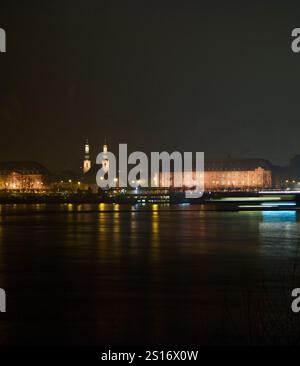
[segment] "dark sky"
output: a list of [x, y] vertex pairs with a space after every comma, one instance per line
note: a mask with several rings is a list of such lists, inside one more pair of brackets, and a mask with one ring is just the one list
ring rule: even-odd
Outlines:
[[0, 160], [37, 160], [53, 171], [69, 168], [80, 169], [84, 138], [89, 136], [94, 157], [100, 151], [105, 135], [113, 151], [119, 142], [128, 142], [130, 150], [155, 151], [204, 151], [207, 157], [264, 157], [275, 163], [284, 164], [300, 150], [300, 54], [293, 54], [290, 46], [292, 29], [300, 26], [300, 1], [294, 1], [164, 1], [104, 1], [100, 0], [70, 1], [32, 1], [0, 0], [0, 26], [7, 32], [7, 54], [0, 53], [0, 117], [1, 131]]

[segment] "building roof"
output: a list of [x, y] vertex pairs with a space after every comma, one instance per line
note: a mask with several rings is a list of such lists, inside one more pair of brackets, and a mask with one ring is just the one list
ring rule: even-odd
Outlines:
[[204, 161], [205, 172], [206, 171], [245, 171], [254, 170], [260, 167], [268, 170], [272, 170], [272, 164], [268, 160], [256, 158], [235, 159], [231, 158], [226, 159], [218, 160], [212, 160]]
[[3, 172], [8, 173], [12, 172], [27, 173], [36, 174], [49, 175], [49, 171], [43, 166], [39, 163], [32, 161], [9, 161], [7, 162], [0, 162], [0, 173]]

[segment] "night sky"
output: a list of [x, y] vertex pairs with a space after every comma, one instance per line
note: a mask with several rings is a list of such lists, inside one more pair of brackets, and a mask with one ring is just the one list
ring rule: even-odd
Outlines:
[[286, 164], [293, 155], [300, 153], [300, 55], [291, 52], [291, 30], [300, 26], [300, 3], [296, 1], [162, 1], [104, 1], [100, 0], [70, 1], [32, 1], [0, 0], [0, 27], [5, 29], [7, 34], [7, 54], [0, 53], [0, 119], [1, 129], [0, 160], [36, 160], [53, 171], [68, 169], [79, 170], [82, 158], [84, 138], [89, 137], [94, 158], [100, 150], [105, 137], [113, 151], [120, 142], [129, 143], [129, 150], [156, 151], [204, 151], [208, 158], [239, 157], [258, 157], [270, 159], [273, 163]]

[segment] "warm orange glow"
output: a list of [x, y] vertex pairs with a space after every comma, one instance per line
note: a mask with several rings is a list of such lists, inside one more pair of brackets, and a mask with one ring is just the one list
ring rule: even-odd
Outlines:
[[39, 174], [24, 174], [17, 172], [12, 172], [12, 173], [0, 175], [0, 189], [11, 190], [38, 190], [43, 188], [42, 176]]
[[[255, 168], [257, 169], [241, 171], [240, 170], [224, 171], [214, 171], [209, 170], [204, 172], [204, 186], [206, 191], [212, 191], [228, 189], [253, 189], [272, 188], [272, 174], [270, 170], [267, 170], [260, 167]], [[174, 187], [175, 174], [183, 174], [181, 173], [170, 173], [169, 177], [167, 173], [160, 173], [160, 187]], [[195, 186], [196, 172], [185, 172], [183, 181], [185, 188], [191, 188]]]

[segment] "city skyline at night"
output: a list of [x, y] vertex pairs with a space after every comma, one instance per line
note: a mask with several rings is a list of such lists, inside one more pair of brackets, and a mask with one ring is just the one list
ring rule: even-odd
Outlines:
[[[280, 346], [300, 344], [300, 126], [299, 119], [300, 51], [300, 3], [293, 0], [218, 0], [211, 2], [203, 0], [50, 0], [0, 0], [0, 363], [7, 356], [11, 364], [18, 356], [23, 361], [40, 360], [78, 362], [122, 360], [134, 365], [137, 361], [192, 360], [203, 363], [205, 351], [213, 363], [215, 355], [223, 360], [230, 347], [240, 365], [244, 361], [231, 346], [251, 346], [249, 354], [256, 362], [262, 358], [252, 350], [257, 345], [271, 353]], [[220, 347], [215, 353], [211, 346]]]

